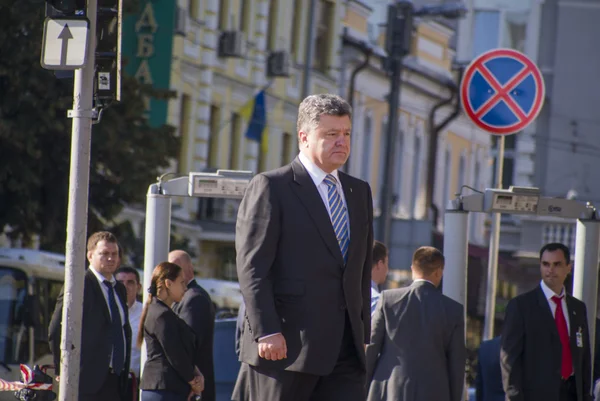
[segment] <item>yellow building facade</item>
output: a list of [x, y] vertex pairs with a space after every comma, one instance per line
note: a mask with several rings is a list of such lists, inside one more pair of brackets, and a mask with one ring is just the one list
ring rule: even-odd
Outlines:
[[[181, 153], [175, 169], [179, 175], [193, 171], [213, 171], [217, 169], [249, 170], [255, 172], [276, 168], [290, 162], [297, 155], [296, 121], [298, 104], [301, 100], [305, 54], [308, 38], [309, 0], [179, 0], [178, 15], [185, 20], [185, 34], [174, 38], [171, 86], [179, 95], [168, 104], [168, 123], [177, 127], [182, 141]], [[202, 275], [235, 280], [234, 226], [239, 200], [199, 199], [190, 198], [173, 201], [173, 230], [175, 235], [188, 240], [196, 255], [196, 265]], [[339, 78], [339, 54], [341, 50], [340, 34], [345, 7], [342, 0], [318, 0], [316, 13], [314, 47], [310, 93], [336, 92]], [[266, 94], [268, 152], [258, 142], [244, 138], [248, 120], [243, 116], [242, 109], [263, 88]], [[289, 77], [267, 77], [267, 59], [274, 52], [285, 52], [289, 62]], [[224, 32], [229, 32], [235, 43], [230, 49], [222, 49]], [[239, 51], [240, 57], [223, 57], [224, 51]]]
[[[308, 43], [309, 0], [178, 0], [170, 70], [170, 89], [178, 95], [168, 102], [167, 122], [177, 128], [182, 144], [180, 156], [169, 171], [179, 174], [224, 169], [264, 171], [289, 163], [297, 154], [296, 123], [297, 111], [302, 95], [306, 47]], [[367, 2], [339, 0], [318, 0], [316, 10], [313, 61], [309, 93], [337, 93], [347, 98], [352, 71], [363, 58], [356, 49], [356, 43], [367, 42], [374, 53], [370, 64], [355, 79], [352, 152], [348, 172], [371, 183], [377, 215], [382, 181], [388, 108], [386, 97], [389, 90], [389, 79], [380, 66], [384, 55], [381, 38], [378, 43], [368, 39], [370, 7]], [[434, 105], [450, 95], [449, 85], [457, 80], [452, 69], [453, 51], [448, 44], [453, 30], [436, 22], [417, 23], [411, 54], [406, 57], [399, 114], [400, 138], [396, 154], [394, 192], [398, 195], [393, 209], [394, 218], [415, 221], [427, 218], [425, 202], [429, 112]], [[235, 279], [234, 227], [239, 200], [185, 198], [173, 200], [172, 233], [178, 240], [186, 240], [200, 274], [211, 277]], [[441, 211], [447, 199], [463, 184], [481, 188], [489, 179], [486, 161], [490, 139], [460, 116], [441, 133], [435, 167], [437, 175], [434, 199]], [[242, 109], [263, 88], [266, 94], [268, 151], [255, 141], [244, 138], [248, 121]], [[266, 64], [272, 53], [284, 53], [288, 77], [269, 77]], [[143, 237], [143, 209], [128, 208], [123, 217], [135, 221], [139, 236]], [[483, 223], [475, 222], [473, 232], [474, 241], [483, 236]], [[451, 112], [451, 106], [439, 110], [437, 122]]]
[[[395, 198], [392, 211], [394, 219], [408, 222], [400, 232], [393, 231], [391, 240], [394, 246], [406, 248], [405, 255], [394, 259], [392, 268], [406, 268], [408, 253], [416, 246], [430, 243], [430, 229], [419, 229], [418, 222], [432, 218], [425, 202], [427, 181], [430, 112], [436, 105], [451, 97], [457, 86], [459, 74], [453, 67], [454, 50], [449, 46], [454, 30], [436, 21], [416, 19], [410, 55], [405, 56], [398, 116], [399, 134], [393, 165], [395, 177], [392, 187]], [[353, 152], [350, 162], [350, 173], [370, 182], [373, 192], [376, 216], [379, 212], [385, 155], [387, 144], [389, 77], [382, 68], [382, 61], [385, 56], [384, 45], [385, 32], [383, 26], [375, 36], [370, 30], [369, 18], [373, 10], [366, 1], [349, 1], [344, 20], [343, 47], [342, 57], [346, 66], [343, 93], [348, 93], [353, 70], [363, 62], [367, 48], [371, 52], [370, 63], [356, 75], [354, 86], [354, 109]], [[465, 184], [481, 190], [490, 184], [491, 168], [488, 159], [491, 143], [490, 135], [478, 129], [461, 113], [441, 131], [437, 145], [437, 159], [434, 164], [436, 176], [432, 199], [440, 213], [436, 227], [443, 232], [443, 213], [448, 200]], [[472, 215], [470, 241], [482, 245], [485, 241], [485, 215]], [[433, 121], [437, 124], [454, 111], [454, 104], [439, 108]]]

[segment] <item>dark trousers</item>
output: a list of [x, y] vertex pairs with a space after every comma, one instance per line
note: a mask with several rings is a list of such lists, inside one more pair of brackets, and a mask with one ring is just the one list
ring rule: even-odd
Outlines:
[[84, 394], [85, 389], [80, 389], [79, 401], [123, 401], [121, 395], [120, 391], [119, 378], [116, 374], [110, 372], [107, 376], [104, 383], [97, 394]]
[[575, 376], [571, 376], [568, 380], [561, 380], [560, 394], [559, 401], [578, 401]]
[[253, 366], [242, 367], [242, 371], [246, 370], [246, 388], [250, 401], [364, 401], [366, 396], [365, 391], [366, 373], [360, 363], [354, 343], [350, 323], [347, 315], [342, 344], [337, 362], [332, 373], [326, 376], [318, 376], [304, 373], [281, 370], [271, 370]]

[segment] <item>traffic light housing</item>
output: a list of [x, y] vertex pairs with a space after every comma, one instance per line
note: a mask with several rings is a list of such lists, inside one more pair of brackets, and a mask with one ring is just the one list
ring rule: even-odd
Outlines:
[[96, 31], [96, 54], [95, 99], [98, 106], [106, 105], [114, 101], [119, 101], [121, 96], [121, 37], [122, 15], [122, 0], [98, 0]]
[[85, 15], [86, 9], [86, 0], [46, 0], [46, 16], [51, 17], [58, 17], [73, 16], [77, 15], [81, 16]]

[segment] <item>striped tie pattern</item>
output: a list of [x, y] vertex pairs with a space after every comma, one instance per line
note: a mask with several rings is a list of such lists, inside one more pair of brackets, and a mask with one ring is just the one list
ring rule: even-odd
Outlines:
[[339, 244], [341, 252], [345, 262], [347, 262], [347, 257], [350, 239], [349, 235], [348, 218], [347, 210], [337, 189], [337, 179], [329, 173], [324, 180], [328, 188], [328, 201], [330, 209], [330, 215], [335, 234]]

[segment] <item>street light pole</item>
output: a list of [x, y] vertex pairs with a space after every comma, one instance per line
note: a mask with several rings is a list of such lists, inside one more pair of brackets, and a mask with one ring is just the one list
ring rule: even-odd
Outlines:
[[411, 2], [402, 1], [388, 6], [387, 30], [386, 34], [387, 68], [391, 75], [390, 84], [388, 120], [383, 176], [383, 183], [381, 189], [381, 210], [378, 229], [378, 239], [389, 247], [391, 246], [390, 241], [392, 221], [391, 210], [394, 196], [393, 191], [393, 186], [395, 175], [394, 162], [396, 158], [396, 150], [399, 130], [398, 119], [398, 114], [400, 103], [401, 78], [403, 66], [402, 59], [410, 50], [412, 27], [413, 6]]

